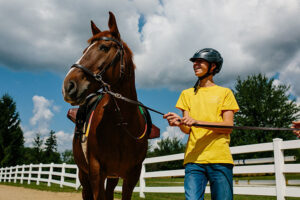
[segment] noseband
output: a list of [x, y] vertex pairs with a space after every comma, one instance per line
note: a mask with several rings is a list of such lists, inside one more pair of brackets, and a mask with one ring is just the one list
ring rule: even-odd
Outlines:
[[100, 40], [108, 41], [112, 41], [116, 43], [119, 47], [117, 52], [111, 63], [107, 65], [104, 67], [102, 67], [103, 64], [98, 67], [99, 69], [102, 68], [102, 70], [98, 73], [96, 74], [87, 68], [79, 64], [74, 64], [70, 67], [73, 68], [73, 67], [78, 68], [85, 72], [87, 74], [93, 77], [96, 81], [101, 83], [102, 85], [102, 87], [108, 86], [110, 85], [106, 83], [102, 80], [102, 76], [109, 67], [113, 66], [117, 60], [120, 54], [120, 75], [119, 79], [121, 80], [123, 78], [124, 70], [125, 72], [124, 59], [124, 48], [122, 43], [115, 39], [110, 37], [99, 37], [101, 38], [96, 38], [92, 40], [91, 44], [96, 41], [102, 41]]

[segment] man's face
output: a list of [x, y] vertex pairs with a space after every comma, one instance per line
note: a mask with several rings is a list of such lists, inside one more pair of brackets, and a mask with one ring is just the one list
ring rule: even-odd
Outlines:
[[199, 77], [204, 76], [207, 72], [209, 67], [209, 63], [206, 61], [202, 59], [197, 59], [197, 61], [196, 59], [194, 63], [193, 61], [193, 66], [195, 74], [195, 75]]

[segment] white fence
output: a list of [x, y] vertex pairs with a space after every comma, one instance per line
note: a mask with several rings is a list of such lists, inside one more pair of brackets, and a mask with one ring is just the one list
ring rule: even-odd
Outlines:
[[[27, 181], [27, 184], [31, 184], [31, 181], [35, 181], [38, 186], [41, 182], [45, 182], [49, 186], [51, 186], [51, 183], [58, 184], [62, 187], [65, 186], [73, 187], [77, 189], [79, 188], [80, 184], [78, 176], [78, 169], [76, 165], [64, 164], [66, 163], [60, 164], [53, 164], [55, 163], [48, 164], [44, 164], [35, 164], [16, 166], [12, 167], [0, 168], [0, 182], [12, 182], [16, 183], [18, 180], [22, 184]], [[66, 173], [67, 169], [73, 169], [74, 173]]]
[[[253, 195], [276, 196], [278, 200], [286, 199], [284, 197], [300, 197], [300, 180], [294, 180], [286, 181], [285, 174], [300, 174], [300, 163], [294, 164], [287, 164], [286, 162], [295, 160], [295, 157], [284, 157], [284, 150], [295, 149], [300, 149], [300, 140], [283, 141], [277, 138], [270, 143], [266, 143], [231, 147], [231, 152], [233, 155], [237, 154], [241, 154], [270, 151], [274, 152], [274, 158], [254, 159], [235, 161], [236, 165], [233, 170], [234, 175], [251, 174], [275, 174], [275, 180], [249, 180], [235, 181], [234, 186], [234, 194], [247, 195]], [[8, 182], [20, 180], [22, 184], [25, 180], [29, 185], [31, 181], [36, 181], [36, 185], [40, 182], [47, 182], [49, 187], [52, 183], [73, 187], [78, 188], [80, 185], [78, 178], [78, 170], [76, 165], [59, 164], [55, 164], [51, 164], [25, 165], [21, 166], [2, 168], [0, 168], [0, 182]], [[134, 192], [139, 192], [141, 197], [145, 197], [145, 193], [184, 193], [184, 189], [183, 186], [163, 187], [147, 187], [146, 184], [145, 179], [149, 178], [170, 177], [184, 177], [184, 169], [163, 171], [147, 172], [145, 165], [155, 163], [183, 160], [183, 153], [166, 156], [148, 158], [144, 161], [140, 178], [140, 186], [135, 188]], [[76, 169], [76, 174], [66, 173], [65, 171], [67, 168]], [[73, 182], [67, 182], [64, 177], [75, 179]], [[121, 191], [121, 186], [116, 187], [116, 191]], [[205, 192], [209, 193], [210, 191], [209, 187], [207, 187]], [[42, 175], [47, 176], [47, 178], [43, 178]], [[243, 166], [239, 166], [239, 164], [243, 164]], [[52, 178], [56, 175], [56, 179]]]

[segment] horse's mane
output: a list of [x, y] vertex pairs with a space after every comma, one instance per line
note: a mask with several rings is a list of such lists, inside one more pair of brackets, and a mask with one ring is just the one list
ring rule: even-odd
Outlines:
[[[132, 66], [129, 69], [129, 74], [131, 74], [131, 70], [134, 70], [136, 67], [133, 61], [133, 54], [131, 50], [125, 42], [121, 40], [122, 43], [124, 48], [124, 52], [125, 68], [127, 67], [125, 66]], [[109, 31], [104, 31], [92, 36], [87, 42], [90, 44], [92, 41], [101, 37], [113, 37]]]

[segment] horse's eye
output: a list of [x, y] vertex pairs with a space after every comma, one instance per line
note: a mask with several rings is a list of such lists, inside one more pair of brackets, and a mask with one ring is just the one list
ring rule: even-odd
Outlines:
[[109, 51], [110, 47], [106, 46], [102, 44], [102, 45], [99, 46], [99, 50], [107, 52]]

